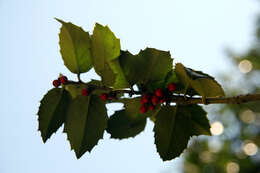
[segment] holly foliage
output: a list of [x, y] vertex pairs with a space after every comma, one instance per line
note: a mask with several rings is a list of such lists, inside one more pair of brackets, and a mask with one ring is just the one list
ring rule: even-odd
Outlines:
[[[173, 159], [179, 156], [187, 146], [189, 139], [193, 136], [206, 135], [210, 135], [210, 125], [205, 112], [201, 106], [197, 105], [183, 105], [171, 102], [171, 97], [177, 95], [188, 97], [195, 95], [205, 97], [215, 97], [224, 96], [224, 92], [220, 85], [214, 78], [200, 71], [196, 71], [186, 67], [179, 63], [174, 65], [170, 52], [159, 50], [152, 48], [147, 48], [134, 55], [127, 51], [121, 50], [120, 41], [108, 27], [96, 24], [92, 35], [76, 25], [57, 19], [62, 25], [59, 36], [60, 42], [60, 50], [64, 64], [71, 72], [77, 74], [79, 81], [71, 81], [64, 77], [57, 79], [53, 83], [56, 88], [51, 89], [43, 98], [38, 112], [39, 126], [43, 141], [46, 142], [54, 132], [64, 124], [64, 132], [66, 133], [72, 149], [74, 150], [77, 158], [80, 158], [86, 151], [90, 152], [99, 140], [103, 138], [104, 131], [108, 132], [112, 138], [123, 139], [134, 137], [143, 131], [146, 125], [147, 119], [154, 121], [154, 128], [155, 144], [158, 152], [163, 161]], [[101, 81], [92, 79], [89, 83], [83, 82], [80, 78], [80, 74], [87, 72], [93, 68], [101, 78]], [[117, 111], [109, 117], [107, 115], [107, 109], [105, 105], [113, 102], [124, 103], [124, 108]], [[137, 89], [133, 90], [134, 85]]]

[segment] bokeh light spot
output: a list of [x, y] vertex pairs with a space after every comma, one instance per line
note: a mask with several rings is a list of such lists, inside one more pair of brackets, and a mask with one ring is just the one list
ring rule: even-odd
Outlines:
[[227, 173], [238, 173], [239, 171], [239, 165], [237, 163], [233, 162], [228, 162], [227, 167], [226, 165], [226, 169]]
[[209, 163], [213, 161], [214, 160], [213, 157], [212, 153], [208, 151], [202, 151], [204, 152], [200, 153], [199, 157], [201, 161], [205, 163]]
[[238, 66], [238, 67], [240, 71], [240, 72], [245, 73], [247, 73], [251, 71], [252, 69], [252, 63], [248, 60], [242, 60], [242, 62], [241, 60]]
[[242, 111], [239, 116], [242, 121], [249, 124], [253, 123], [256, 119], [256, 116], [254, 112], [248, 109], [243, 111]]
[[215, 123], [214, 121], [211, 125], [211, 126], [210, 130], [213, 135], [219, 135], [223, 133], [224, 129], [223, 124], [221, 122], [217, 121]]
[[256, 144], [252, 142], [248, 142], [250, 143], [246, 143], [243, 147], [243, 150], [246, 155], [252, 156], [256, 154], [258, 150], [258, 148]]

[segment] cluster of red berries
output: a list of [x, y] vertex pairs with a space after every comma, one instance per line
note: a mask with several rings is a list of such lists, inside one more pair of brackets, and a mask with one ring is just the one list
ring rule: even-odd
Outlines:
[[62, 84], [66, 84], [68, 80], [66, 76], [62, 76], [57, 79], [52, 82], [54, 83], [52, 83], [55, 88], [57, 88]]
[[156, 108], [154, 107], [160, 103], [162, 104], [166, 102], [169, 97], [176, 89], [176, 84], [172, 83], [170, 83], [167, 88], [163, 90], [162, 88], [157, 88], [153, 94], [149, 93], [150, 94], [144, 94], [141, 99], [141, 103], [140, 112], [143, 114], [147, 112], [148, 110], [148, 109], [152, 111], [153, 110]]

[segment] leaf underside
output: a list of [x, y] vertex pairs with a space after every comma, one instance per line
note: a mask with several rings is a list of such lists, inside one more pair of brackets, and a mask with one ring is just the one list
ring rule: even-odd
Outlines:
[[129, 83], [131, 85], [137, 84], [140, 85], [140, 84], [148, 86], [152, 84], [152, 83], [156, 83], [160, 82], [163, 83], [168, 73], [172, 70], [173, 66], [173, 60], [169, 52], [159, 50], [151, 48], [145, 48], [147, 49], [141, 51], [136, 55], [132, 55], [130, 52], [126, 51], [121, 51], [121, 54], [119, 58], [120, 64]]
[[106, 129], [108, 117], [107, 116], [105, 104], [101, 101], [99, 97], [95, 95], [93, 95], [86, 97], [82, 96], [78, 96], [74, 99], [72, 101], [68, 109], [67, 116], [65, 123], [64, 130], [67, 134], [71, 147], [75, 152], [78, 159], [87, 151], [91, 151], [94, 146], [98, 143], [99, 139], [102, 139], [105, 128]]
[[144, 130], [146, 123], [146, 118], [140, 115], [139, 117], [134, 119], [127, 115], [127, 114], [126, 110], [119, 110], [121, 111], [117, 111], [109, 118], [108, 123], [107, 132], [111, 134], [111, 138], [120, 139], [128, 138], [130, 137], [134, 137], [138, 134]]
[[171, 160], [179, 156], [187, 146], [190, 137], [197, 135], [210, 135], [210, 130], [209, 132], [210, 127], [209, 122], [206, 116], [206, 112], [198, 105], [187, 106], [166, 106], [162, 107], [158, 114], [156, 116], [155, 124], [154, 128], [155, 138], [155, 143], [159, 154], [163, 161]]
[[49, 137], [55, 132], [57, 131], [60, 126], [64, 123], [66, 115], [66, 111], [70, 101], [70, 96], [68, 92], [66, 90], [58, 88], [54, 88], [49, 91], [48, 92], [43, 98], [40, 103], [41, 103], [37, 114], [38, 116], [39, 126], [39, 130], [41, 133], [41, 137], [42, 135], [43, 142], [46, 142]]

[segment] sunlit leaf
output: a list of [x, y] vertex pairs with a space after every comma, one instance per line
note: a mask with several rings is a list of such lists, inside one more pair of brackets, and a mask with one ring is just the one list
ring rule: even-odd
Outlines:
[[198, 94], [202, 96], [209, 97], [223, 96], [225, 95], [223, 90], [220, 84], [212, 77], [200, 71], [196, 71], [189, 68], [184, 67], [181, 63], [177, 63], [179, 64], [176, 64], [176, 73], [181, 83], [183, 84], [186, 91], [191, 88], [192, 89], [194, 89]]
[[121, 88], [128, 87], [129, 85], [125, 78], [125, 77], [119, 63], [117, 59], [120, 54], [120, 40], [116, 38], [113, 32], [106, 25], [105, 27], [97, 23], [95, 26], [92, 37], [91, 36], [92, 43], [91, 41], [92, 49], [92, 59], [93, 63], [96, 73], [100, 75], [104, 84], [109, 86], [113, 86], [116, 88]]
[[71, 23], [67, 23], [59, 19], [57, 19], [62, 25], [59, 36], [60, 51], [65, 65], [72, 73], [76, 73], [77, 74], [86, 72], [90, 70], [92, 66], [91, 57], [91, 42], [90, 38], [89, 33], [84, 31], [82, 28], [75, 25]]

